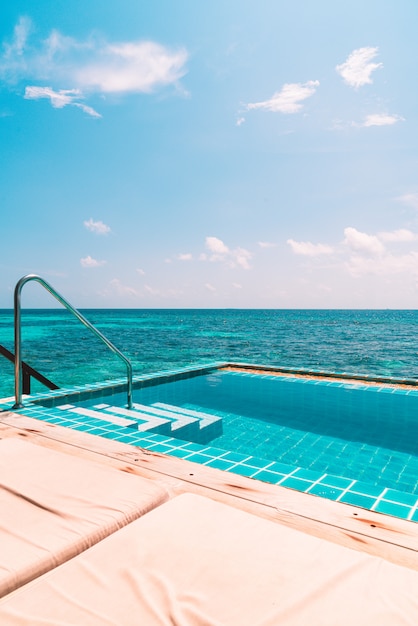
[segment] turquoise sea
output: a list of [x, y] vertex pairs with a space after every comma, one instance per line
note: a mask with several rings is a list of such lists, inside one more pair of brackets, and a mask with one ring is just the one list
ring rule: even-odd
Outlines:
[[[418, 379], [418, 310], [249, 310], [153, 310], [89, 309], [81, 312], [133, 362], [134, 375], [223, 360], [330, 371]], [[22, 353], [25, 361], [60, 386], [111, 380], [125, 375], [126, 367], [100, 341], [66, 310], [22, 310]], [[0, 310], [0, 343], [13, 352], [13, 310]], [[14, 395], [13, 365], [0, 355], [0, 397]], [[35, 382], [33, 391], [42, 390]]]

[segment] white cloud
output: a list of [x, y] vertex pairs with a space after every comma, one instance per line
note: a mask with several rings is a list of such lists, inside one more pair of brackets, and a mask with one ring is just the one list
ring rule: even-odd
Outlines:
[[394, 231], [388, 232], [379, 232], [377, 236], [379, 240], [389, 242], [410, 242], [418, 240], [418, 234], [414, 233], [407, 229], [399, 229]]
[[378, 54], [378, 47], [364, 47], [355, 50], [351, 53], [345, 62], [336, 66], [336, 70], [348, 85], [352, 87], [357, 88], [366, 84], [372, 84], [371, 73], [379, 68], [383, 67], [383, 63], [373, 63], [372, 61]]
[[344, 231], [345, 236], [344, 243], [350, 250], [372, 256], [382, 254], [386, 249], [376, 235], [370, 235], [361, 232], [352, 227], [347, 227]]
[[71, 105], [79, 108], [92, 117], [101, 118], [102, 116], [91, 107], [76, 101], [83, 98], [80, 91], [77, 89], [55, 91], [50, 87], [27, 86], [25, 90], [24, 98], [29, 99], [36, 100], [45, 98], [50, 100], [51, 104], [54, 108], [62, 108], [68, 105]]
[[397, 198], [397, 199], [404, 204], [405, 204], [414, 208], [414, 209], [418, 209], [418, 193], [407, 193]]
[[136, 271], [139, 275], [143, 276], [145, 275], [145, 271], [143, 269], [139, 268], [137, 268]]
[[357, 277], [367, 274], [385, 276], [404, 273], [418, 275], [418, 253], [412, 250], [410, 253], [397, 256], [389, 253], [376, 258], [365, 257], [360, 255], [352, 255], [345, 264], [346, 269], [353, 277]]
[[394, 114], [376, 113], [378, 114], [371, 114], [365, 117], [365, 121], [360, 125], [364, 127], [379, 126], [385, 126], [392, 125], [400, 121], [404, 121], [404, 118], [398, 115]]
[[181, 261], [191, 261], [192, 259], [193, 258], [191, 253], [181, 253], [183, 254], [179, 254], [177, 258]]
[[236, 282], [232, 283], [232, 286], [236, 289], [242, 289], [242, 285], [238, 283], [234, 283]]
[[206, 247], [211, 254], [209, 256], [203, 253], [200, 257], [200, 260], [208, 260], [212, 262], [224, 262], [230, 267], [234, 267], [238, 266], [245, 270], [250, 269], [250, 265], [249, 262], [253, 255], [247, 250], [239, 247], [231, 250], [225, 245], [223, 241], [216, 237], [206, 237]]
[[[3, 54], [0, 58], [0, 78], [5, 83], [17, 83], [22, 80], [33, 84], [25, 90], [26, 99], [48, 98], [54, 107], [61, 108], [71, 104], [96, 117], [100, 116], [95, 110], [79, 101], [88, 94], [109, 94], [150, 93], [163, 86], [177, 85], [186, 72], [187, 52], [182, 48], [172, 50], [154, 41], [130, 41], [110, 43], [94, 34], [90, 35], [85, 41], [78, 41], [55, 30], [45, 39], [35, 39], [35, 29], [31, 29], [31, 21], [23, 17], [17, 24], [11, 42], [3, 42]], [[35, 81], [40, 81], [42, 85], [34, 85]], [[61, 85], [67, 85], [68, 89], [61, 89]]]
[[289, 114], [297, 113], [301, 110], [303, 105], [300, 103], [313, 95], [319, 85], [319, 81], [309, 81], [303, 84], [297, 83], [285, 84], [280, 91], [275, 93], [270, 99], [262, 102], [252, 103], [247, 104], [247, 110], [262, 109], [273, 112], [277, 112]]
[[245, 118], [243, 117], [239, 117], [241, 118], [238, 118], [236, 122], [236, 126], [240, 126], [245, 122]]
[[216, 292], [216, 288], [211, 284], [210, 283], [206, 283], [205, 286], [206, 289], [212, 292]]
[[18, 66], [18, 60], [24, 53], [28, 37], [32, 28], [31, 20], [27, 17], [21, 17], [15, 27], [12, 42], [10, 43], [4, 42], [3, 46], [4, 52], [4, 59], [12, 63], [16, 62]]
[[90, 231], [100, 235], [105, 235], [111, 232], [111, 230], [109, 226], [105, 224], [101, 221], [95, 221], [91, 218], [88, 220], [84, 221], [84, 226]]
[[103, 93], [149, 93], [159, 86], [175, 83], [185, 74], [185, 65], [187, 58], [187, 54], [184, 48], [173, 53], [163, 46], [151, 41], [142, 41], [138, 42], [129, 42], [102, 46], [96, 50], [94, 55], [82, 65], [74, 69], [73, 76], [77, 84], [88, 90]]
[[345, 238], [344, 243], [351, 254], [345, 263], [345, 267], [352, 276], [357, 277], [367, 274], [385, 276], [406, 273], [418, 275], [418, 252], [412, 250], [405, 254], [396, 254], [392, 251], [386, 249], [382, 242], [389, 244], [405, 244], [414, 242], [418, 240], [418, 235], [407, 229], [399, 229], [392, 231], [383, 231], [375, 235], [366, 234], [351, 227], [345, 229]]
[[333, 253], [333, 249], [331, 246], [324, 244], [316, 244], [309, 242], [298, 242], [292, 239], [288, 239], [287, 242], [290, 246], [295, 254], [312, 257], [327, 254]]
[[259, 241], [258, 243], [259, 247], [263, 248], [263, 249], [276, 247], [277, 245], [277, 244], [269, 242], [267, 242]]
[[248, 251], [242, 248], [237, 248], [231, 251], [231, 255], [233, 260], [232, 265], [233, 267], [235, 263], [239, 266], [244, 269], [250, 269], [249, 261], [253, 255]]
[[[326, 269], [338, 270], [347, 272], [354, 278], [359, 278], [366, 275], [380, 276], [384, 278], [391, 276], [403, 274], [414, 277], [418, 285], [418, 251], [416, 250], [418, 238], [418, 233], [402, 228], [391, 231], [381, 231], [376, 234], [370, 234], [362, 232], [352, 227], [346, 227], [344, 231], [344, 240], [334, 247], [324, 246], [335, 253], [332, 259], [332, 263], [327, 265]], [[315, 256], [322, 253], [321, 248], [322, 244], [316, 245], [306, 242], [296, 242], [292, 240], [287, 240], [294, 253], [309, 256]], [[397, 252], [400, 244], [402, 248], [402, 253]], [[410, 249], [405, 252], [405, 247], [409, 245]], [[312, 267], [307, 267], [311, 271]]]
[[82, 267], [87, 268], [93, 268], [105, 265], [106, 261], [103, 260], [99, 261], [95, 259], [90, 256], [86, 256], [88, 257], [82, 258], [80, 259], [80, 263]]
[[218, 238], [214, 237], [206, 237], [206, 246], [209, 251], [217, 255], [221, 255], [223, 256], [228, 254], [229, 250], [227, 246]]

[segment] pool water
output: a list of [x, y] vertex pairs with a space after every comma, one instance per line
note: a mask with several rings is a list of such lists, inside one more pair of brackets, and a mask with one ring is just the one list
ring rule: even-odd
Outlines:
[[[216, 371], [207, 374], [134, 390], [134, 402], [149, 406], [157, 403], [218, 416], [222, 418], [222, 433], [209, 443], [216, 448], [261, 458], [310, 470], [358, 480], [382, 488], [390, 488], [418, 495], [418, 391], [406, 388], [321, 380], [309, 378], [229, 371]], [[126, 407], [126, 393], [100, 397], [100, 403]], [[98, 406], [98, 398], [80, 403], [85, 407]]]

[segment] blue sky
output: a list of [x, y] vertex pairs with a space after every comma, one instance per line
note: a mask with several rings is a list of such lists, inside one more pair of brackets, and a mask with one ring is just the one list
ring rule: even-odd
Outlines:
[[[1, 206], [0, 307], [12, 308], [14, 283], [27, 272], [40, 274], [77, 307], [222, 308], [417, 308], [418, 299], [418, 75], [417, 0], [320, 1], [180, 0], [55, 0], [18, 0], [0, 5], [0, 196]], [[29, 284], [23, 294], [23, 306], [57, 306], [38, 284]]]

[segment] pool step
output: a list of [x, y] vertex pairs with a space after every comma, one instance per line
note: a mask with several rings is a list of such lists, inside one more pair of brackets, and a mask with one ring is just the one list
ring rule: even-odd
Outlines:
[[77, 407], [73, 405], [69, 404], [65, 404], [57, 407], [59, 409], [69, 411], [76, 414], [83, 416], [101, 420], [121, 426], [133, 428], [137, 428], [137, 421], [123, 417], [119, 417], [115, 415], [107, 415], [100, 411], [82, 407]]
[[206, 413], [199, 411], [158, 402], [153, 404], [152, 407], [168, 411], [175, 414], [197, 420], [199, 428], [199, 437], [196, 443], [206, 443], [222, 435], [223, 429], [222, 418], [219, 416]]
[[171, 424], [171, 434], [173, 437], [191, 441], [195, 441], [199, 434], [200, 430], [199, 422], [196, 418], [176, 412], [159, 408], [154, 405], [151, 406], [134, 403], [133, 406], [136, 411], [140, 411], [142, 415], [156, 415], [161, 418], [168, 419]]
[[106, 415], [111, 414], [133, 418], [135, 426], [140, 432], [146, 432], [148, 431], [168, 435], [172, 435], [172, 423], [169, 419], [165, 419], [158, 415], [146, 413], [132, 409], [127, 409], [120, 407], [113, 406], [105, 404], [97, 405], [95, 408], [100, 410], [106, 412]]
[[134, 403], [132, 410], [107, 404], [97, 404], [92, 408], [88, 408], [67, 404], [59, 406], [61, 410], [69, 411], [78, 415], [95, 419], [134, 429], [143, 432], [152, 432], [192, 442], [205, 444], [222, 434], [222, 421], [220, 417], [172, 405], [161, 403], [156, 403], [151, 406]]

